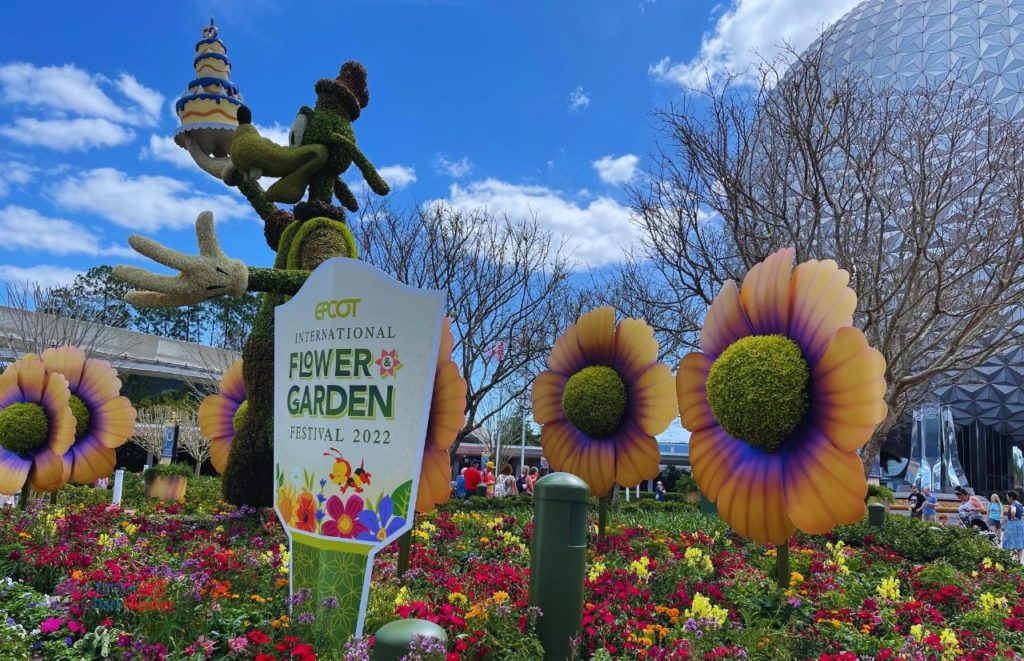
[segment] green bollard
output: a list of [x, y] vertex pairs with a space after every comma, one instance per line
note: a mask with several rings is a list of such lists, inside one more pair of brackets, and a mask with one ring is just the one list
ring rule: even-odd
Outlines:
[[395, 620], [383, 626], [375, 632], [372, 661], [399, 661], [410, 654], [410, 647], [417, 638], [431, 638], [436, 639], [442, 644], [447, 645], [447, 639], [444, 629], [431, 622], [418, 619]]
[[872, 503], [868, 505], [868, 521], [870, 525], [880, 528], [884, 526], [886, 511], [885, 505], [881, 503]]
[[540, 607], [541, 613], [538, 623], [538, 635], [545, 650], [545, 661], [561, 661], [573, 657], [569, 639], [579, 636], [584, 600], [583, 588], [586, 569], [586, 536], [589, 487], [582, 479], [569, 473], [557, 472], [547, 475], [536, 482], [534, 495], [535, 509], [534, 529], [531, 552], [530, 605]]

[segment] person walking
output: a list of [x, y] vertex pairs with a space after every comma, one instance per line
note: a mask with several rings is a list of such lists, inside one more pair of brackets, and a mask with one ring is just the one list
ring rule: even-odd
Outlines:
[[536, 482], [539, 478], [539, 469], [536, 467], [532, 467], [527, 478], [526, 483], [526, 491], [530, 496], [534, 495]]
[[456, 479], [455, 496], [459, 499], [465, 499], [467, 490], [466, 487], [466, 481], [465, 474], [467, 469], [465, 467], [461, 469], [459, 474]]
[[518, 494], [516, 483], [516, 479], [513, 474], [513, 468], [509, 463], [503, 466], [501, 473], [498, 477], [495, 484], [494, 493], [495, 497], [500, 497], [513, 496]]
[[989, 529], [995, 531], [996, 536], [995, 541], [997, 546], [1001, 544], [1002, 532], [1001, 530], [1002, 526], [1003, 507], [1000, 498], [998, 494], [991, 494], [990, 501], [988, 507], [988, 521]]
[[520, 476], [516, 480], [516, 486], [518, 494], [526, 494], [526, 483], [529, 473], [529, 467], [522, 465], [520, 472]]
[[918, 485], [915, 484], [911, 486], [911, 492], [907, 499], [910, 511], [910, 518], [918, 518], [918, 519], [922, 517], [922, 509], [925, 501], [924, 496], [920, 493]]
[[493, 497], [495, 494], [495, 476], [493, 472], [495, 465], [493, 462], [487, 462], [485, 470], [482, 476], [482, 480], [487, 488], [487, 497]]
[[1007, 491], [1008, 507], [1008, 519], [1003, 536], [1003, 548], [1015, 552], [1020, 563], [1024, 564], [1024, 507], [1018, 499], [1018, 493], [1014, 491]]
[[925, 501], [922, 509], [923, 521], [935, 522], [937, 512], [936, 508], [938, 499], [933, 493], [932, 495], [930, 488], [925, 487], [923, 493]]
[[481, 471], [477, 469], [475, 465], [471, 465], [464, 470], [466, 494], [467, 498], [475, 495], [477, 487], [480, 483], [482, 479]]

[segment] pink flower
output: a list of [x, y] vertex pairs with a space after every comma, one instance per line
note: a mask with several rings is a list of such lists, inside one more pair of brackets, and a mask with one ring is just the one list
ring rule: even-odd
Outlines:
[[322, 530], [324, 535], [351, 539], [368, 530], [367, 526], [359, 520], [359, 514], [364, 510], [364, 502], [360, 496], [353, 495], [343, 504], [339, 496], [332, 496], [327, 500], [326, 507], [328, 518], [322, 525]]
[[40, 623], [40, 632], [44, 634], [52, 633], [58, 631], [63, 625], [66, 619], [58, 617], [50, 617]]
[[229, 648], [232, 652], [241, 651], [245, 649], [248, 645], [248, 639], [244, 636], [240, 636], [229, 640]]

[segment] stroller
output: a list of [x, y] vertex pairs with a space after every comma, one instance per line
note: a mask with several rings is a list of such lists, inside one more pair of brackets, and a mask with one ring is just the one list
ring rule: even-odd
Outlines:
[[987, 521], [983, 514], [976, 512], [958, 513], [958, 517], [962, 525], [967, 528], [976, 530], [979, 535], [984, 537], [994, 544], [996, 543], [996, 533], [990, 529]]

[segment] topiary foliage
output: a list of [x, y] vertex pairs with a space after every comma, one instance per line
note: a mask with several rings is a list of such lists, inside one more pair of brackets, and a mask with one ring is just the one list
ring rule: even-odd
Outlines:
[[47, 443], [49, 430], [49, 419], [43, 407], [34, 403], [14, 403], [0, 410], [0, 444], [6, 449], [17, 454], [26, 455]]
[[81, 398], [72, 394], [69, 399], [69, 404], [76, 421], [75, 441], [80, 440], [89, 429], [91, 418], [88, 408]]
[[777, 451], [803, 418], [808, 404], [809, 369], [800, 349], [792, 340], [780, 335], [749, 336], [735, 342], [724, 351], [712, 365], [707, 381], [708, 402], [719, 424], [733, 437], [770, 452]]
[[590, 437], [599, 439], [610, 437], [618, 431], [624, 418], [628, 401], [627, 391], [623, 380], [613, 368], [599, 365], [586, 367], [570, 377], [563, 392], [562, 406], [568, 420], [578, 429]]

